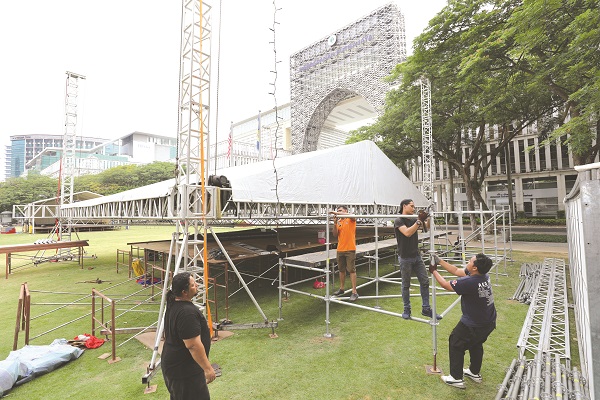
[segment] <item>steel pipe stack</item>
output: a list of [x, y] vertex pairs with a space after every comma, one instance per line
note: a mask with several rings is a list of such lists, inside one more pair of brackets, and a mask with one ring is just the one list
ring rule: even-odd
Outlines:
[[503, 382], [499, 387], [495, 400], [503, 400], [555, 399], [560, 400], [567, 399], [590, 400], [589, 393], [584, 390], [588, 386], [582, 381], [577, 367], [569, 368], [566, 363], [562, 363], [558, 353], [552, 357], [549, 353], [540, 353], [531, 362], [523, 358], [519, 359], [514, 359], [506, 374]]
[[519, 400], [534, 399], [590, 399], [589, 386], [577, 368], [571, 369], [570, 358], [566, 277], [564, 259], [545, 259], [542, 264], [522, 264], [520, 273], [522, 280], [512, 299], [529, 303], [529, 309], [517, 346], [520, 350], [518, 358], [513, 360], [502, 383], [499, 387], [495, 399]]

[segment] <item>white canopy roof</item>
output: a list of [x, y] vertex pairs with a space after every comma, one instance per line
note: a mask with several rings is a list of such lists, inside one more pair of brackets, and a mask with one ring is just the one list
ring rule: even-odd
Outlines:
[[[233, 167], [220, 170], [219, 174], [227, 177], [231, 183], [234, 201], [269, 202], [276, 202], [278, 197], [280, 202], [293, 203], [311, 203], [356, 205], [361, 204], [399, 205], [402, 199], [411, 198], [417, 205], [427, 205], [428, 201], [422, 194], [392, 161], [372, 141], [362, 141], [357, 143], [280, 158], [237, 167]], [[277, 196], [275, 192], [275, 168], [277, 172]]]
[[[429, 203], [422, 194], [391, 160], [372, 141], [363, 141], [357, 143], [316, 151], [245, 165], [221, 169], [216, 174], [226, 176], [232, 185], [233, 200], [241, 202], [272, 203], [279, 201], [289, 203], [314, 203], [338, 205], [342, 204], [351, 205], [399, 205], [404, 198], [414, 199], [415, 204], [424, 206]], [[91, 206], [104, 203], [136, 200], [169, 196], [175, 183], [175, 178], [165, 181], [107, 196], [66, 205], [65, 208]], [[275, 192], [276, 171], [277, 171], [278, 184]]]

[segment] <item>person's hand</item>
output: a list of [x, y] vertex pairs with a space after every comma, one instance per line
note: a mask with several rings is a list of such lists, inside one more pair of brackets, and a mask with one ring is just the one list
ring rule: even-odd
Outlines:
[[428, 268], [429, 272], [432, 273], [437, 270], [437, 265], [434, 265], [430, 264]]
[[417, 219], [416, 224], [419, 228], [420, 227], [422, 226], [422, 221]]
[[206, 382], [208, 385], [216, 379], [216, 374], [212, 366], [211, 366], [210, 370], [204, 370]]
[[423, 209], [422, 209], [418, 211], [418, 220], [422, 222], [423, 223], [425, 223], [428, 218], [429, 218], [430, 214], [428, 213]]
[[439, 265], [440, 265], [441, 260], [439, 256], [436, 255], [438, 254], [432, 254], [432, 260], [431, 258], [432, 264]]

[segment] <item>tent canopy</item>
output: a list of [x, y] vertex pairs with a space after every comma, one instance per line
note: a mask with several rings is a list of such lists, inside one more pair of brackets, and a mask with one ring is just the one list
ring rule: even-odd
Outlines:
[[[419, 205], [428, 205], [428, 201], [423, 195], [392, 161], [371, 141], [362, 141], [357, 143], [275, 159], [237, 167], [233, 167], [220, 170], [219, 174], [226, 176], [230, 180], [234, 201], [263, 202], [274, 202], [279, 201], [289, 203], [311, 203], [356, 205], [363, 204], [398, 205], [404, 199], [409, 198]], [[276, 179], [275, 168], [277, 172], [277, 194], [275, 193]]]
[[[269, 160], [241, 166], [231, 167], [219, 170], [216, 175], [225, 175], [231, 184], [233, 200], [237, 202], [274, 203], [278, 201], [288, 203], [314, 203], [338, 205], [383, 205], [398, 206], [403, 199], [410, 198], [419, 206], [425, 206], [429, 203], [424, 196], [391, 160], [372, 141], [362, 141], [357, 143]], [[99, 204], [163, 197], [168, 196], [172, 191], [175, 184], [175, 178], [111, 195], [65, 205], [65, 208], [93, 206]], [[195, 177], [189, 181], [197, 182]]]

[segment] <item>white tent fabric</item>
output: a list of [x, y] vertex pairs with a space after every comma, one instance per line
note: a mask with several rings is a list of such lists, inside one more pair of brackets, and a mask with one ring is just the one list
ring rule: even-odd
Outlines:
[[[394, 163], [372, 141], [362, 141], [357, 143], [280, 158], [273, 161], [265, 161], [239, 167], [233, 167], [220, 170], [219, 174], [227, 177], [231, 183], [234, 201], [263, 202], [276, 202], [278, 197], [280, 202], [293, 203], [312, 203], [357, 205], [362, 204], [399, 205], [402, 199], [411, 198], [418, 205], [427, 205], [428, 201]], [[278, 186], [275, 194], [275, 168], [277, 172]]]
[[[231, 183], [233, 200], [239, 202], [274, 203], [278, 201], [288, 203], [342, 204], [351, 205], [399, 205], [402, 199], [410, 198], [419, 206], [428, 206], [428, 201], [394, 163], [372, 141], [362, 141], [357, 143], [316, 151], [251, 164], [221, 169], [216, 174], [226, 176]], [[119, 202], [169, 196], [175, 184], [175, 179], [165, 181], [111, 195], [65, 205], [65, 208], [91, 206], [113, 202]], [[276, 189], [276, 177], [275, 168], [277, 172], [278, 184]]]

